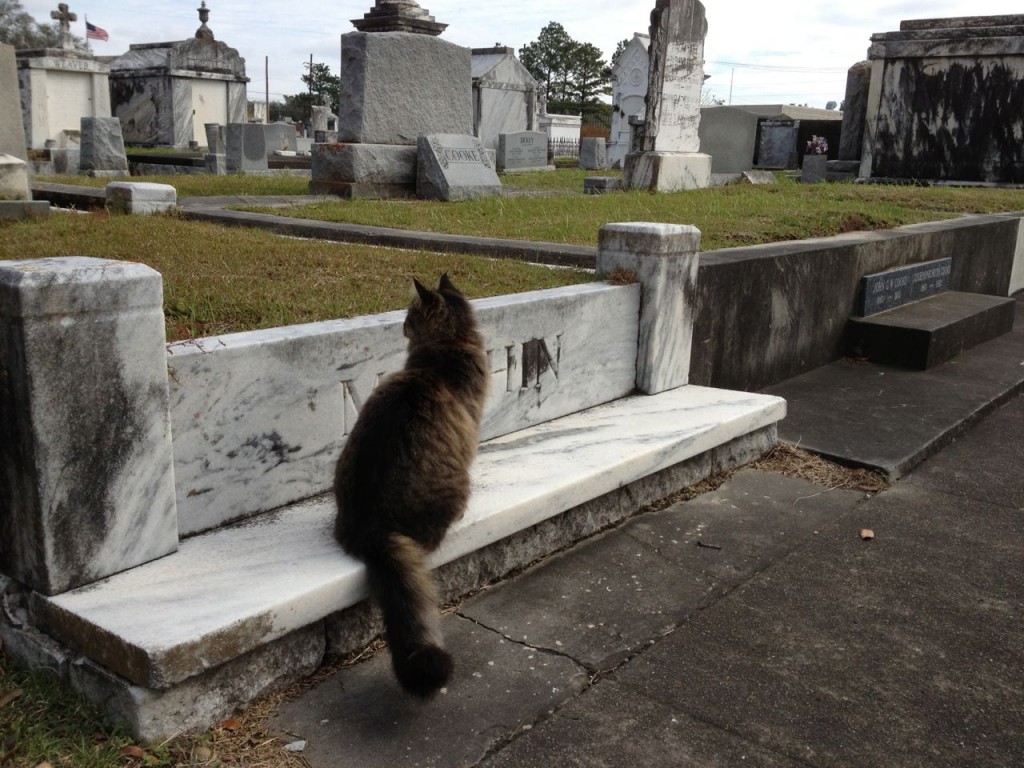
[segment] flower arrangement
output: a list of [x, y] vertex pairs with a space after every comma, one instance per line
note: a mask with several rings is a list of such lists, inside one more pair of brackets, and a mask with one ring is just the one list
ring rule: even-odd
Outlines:
[[812, 135], [811, 139], [806, 143], [805, 154], [814, 155], [825, 155], [828, 151], [828, 143], [825, 137], [823, 136]]

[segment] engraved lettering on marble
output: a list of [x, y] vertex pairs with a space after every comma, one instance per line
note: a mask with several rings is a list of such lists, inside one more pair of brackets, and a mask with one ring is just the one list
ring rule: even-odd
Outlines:
[[354, 379], [345, 380], [341, 381], [343, 401], [342, 412], [342, 423], [343, 427], [342, 434], [347, 436], [355, 424], [358, 414], [371, 391], [377, 387], [385, 374], [379, 372], [374, 378], [371, 386], [364, 392]]
[[544, 374], [549, 373], [557, 380], [559, 376], [559, 367], [561, 360], [561, 333], [554, 338], [550, 348], [546, 339], [532, 339], [522, 345], [522, 389], [532, 388], [541, 389]]

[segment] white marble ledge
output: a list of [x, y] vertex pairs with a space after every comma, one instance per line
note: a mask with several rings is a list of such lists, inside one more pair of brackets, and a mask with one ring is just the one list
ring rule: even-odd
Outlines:
[[[183, 541], [177, 553], [87, 587], [39, 601], [41, 621], [50, 633], [133, 682], [151, 688], [165, 688], [359, 601], [366, 594], [362, 565], [342, 553], [329, 534], [335, 507], [331, 496], [322, 497]], [[466, 514], [432, 558], [435, 565], [448, 562], [591, 499], [784, 418], [785, 400], [769, 396], [689, 386], [654, 395], [626, 398], [485, 442], [474, 468], [474, 494]]]

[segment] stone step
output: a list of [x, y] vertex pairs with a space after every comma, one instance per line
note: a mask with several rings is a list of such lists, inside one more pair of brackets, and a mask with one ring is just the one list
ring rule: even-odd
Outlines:
[[[334, 498], [324, 495], [247, 521], [184, 540], [176, 553], [88, 586], [48, 598], [38, 596], [32, 609], [42, 630], [134, 684], [152, 689], [166, 689], [358, 602], [366, 595], [362, 564], [345, 555], [331, 538]], [[469, 508], [431, 559], [434, 566], [449, 562], [620, 487], [778, 422], [785, 414], [785, 401], [777, 397], [686, 385], [657, 395], [628, 397], [485, 442], [474, 466], [474, 489]]]
[[847, 329], [848, 348], [853, 355], [868, 358], [871, 362], [894, 365], [923, 370], [952, 359], [965, 350], [1006, 333], [1014, 327], [1015, 301], [1010, 298], [949, 291], [866, 317], [851, 317]]

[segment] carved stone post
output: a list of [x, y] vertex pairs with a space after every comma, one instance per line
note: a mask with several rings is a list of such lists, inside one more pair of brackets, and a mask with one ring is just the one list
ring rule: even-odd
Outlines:
[[597, 271], [606, 276], [617, 270], [634, 273], [642, 286], [636, 384], [641, 393], [654, 394], [687, 384], [690, 364], [694, 306], [701, 232], [693, 226], [649, 223], [616, 223], [602, 226], [599, 232]]
[[173, 552], [178, 544], [170, 428], [161, 275], [145, 265], [82, 257], [0, 262], [0, 571], [47, 595], [57, 594]]

